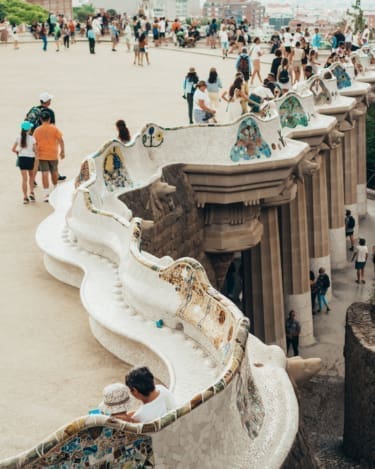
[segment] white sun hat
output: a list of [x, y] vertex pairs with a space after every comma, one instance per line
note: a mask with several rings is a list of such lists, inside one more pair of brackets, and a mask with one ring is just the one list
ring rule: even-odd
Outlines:
[[40, 94], [40, 101], [44, 103], [48, 102], [48, 101], [52, 100], [53, 96], [47, 92], [44, 92]]
[[128, 410], [129, 401], [130, 399], [127, 387], [121, 383], [113, 383], [105, 387], [103, 391], [103, 401], [99, 404], [99, 408], [104, 414], [109, 415], [125, 412]]

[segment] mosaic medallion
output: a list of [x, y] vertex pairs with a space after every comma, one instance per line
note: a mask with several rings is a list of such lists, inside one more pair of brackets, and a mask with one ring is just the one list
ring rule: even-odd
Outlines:
[[298, 126], [298, 125], [306, 127], [308, 124], [308, 117], [302, 106], [301, 102], [296, 96], [290, 95], [284, 100], [280, 106], [279, 111], [280, 119], [282, 127], [294, 128]]
[[231, 160], [234, 162], [240, 161], [241, 159], [246, 160], [258, 159], [263, 157], [267, 158], [271, 156], [271, 148], [262, 137], [260, 130], [256, 122], [253, 118], [249, 117], [241, 122], [238, 130], [236, 142], [232, 148], [230, 155]]
[[314, 77], [310, 84], [309, 88], [312, 93], [313, 93], [314, 99], [314, 104], [317, 105], [322, 105], [331, 103], [332, 100], [328, 89], [322, 80], [318, 77]]
[[125, 187], [130, 181], [127, 173], [124, 167], [122, 156], [116, 150], [116, 148], [113, 148], [113, 151], [107, 154], [104, 159], [103, 168], [103, 178], [106, 186], [108, 190], [112, 191], [118, 188]]
[[338, 90], [339, 89], [341, 89], [352, 86], [351, 85], [351, 80], [349, 75], [342, 66], [339, 64], [332, 68], [332, 72], [335, 77], [336, 77]]
[[142, 142], [145, 147], [158, 147], [162, 144], [164, 140], [164, 136], [163, 132], [161, 128], [155, 125], [151, 124], [146, 127], [142, 135]]

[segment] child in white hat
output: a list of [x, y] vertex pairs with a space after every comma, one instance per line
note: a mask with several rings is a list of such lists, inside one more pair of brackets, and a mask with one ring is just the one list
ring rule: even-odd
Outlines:
[[115, 417], [119, 415], [126, 415], [130, 403], [130, 399], [127, 387], [123, 384], [119, 383], [113, 383], [105, 387], [103, 391], [103, 401], [99, 404], [99, 408], [102, 413], [106, 415], [110, 415]]

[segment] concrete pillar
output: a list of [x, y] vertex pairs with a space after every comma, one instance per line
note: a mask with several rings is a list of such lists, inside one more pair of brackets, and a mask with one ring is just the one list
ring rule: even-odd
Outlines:
[[244, 271], [244, 283], [249, 282], [248, 287], [250, 287], [250, 297], [247, 301], [247, 306], [251, 311], [252, 328], [254, 335], [268, 344], [275, 344], [286, 350], [284, 303], [281, 264], [278, 218], [278, 212], [276, 207], [262, 208], [260, 220], [263, 225], [264, 230], [261, 242], [250, 250], [245, 252], [243, 258], [243, 263], [244, 269], [252, 269], [249, 276]]
[[329, 247], [328, 201], [327, 196], [326, 161], [327, 151], [315, 158], [320, 164], [319, 170], [312, 173], [305, 174], [304, 177], [306, 192], [306, 204], [307, 210], [309, 250], [310, 260], [310, 268], [316, 275], [320, 267], [324, 267], [328, 275], [331, 276], [331, 269]]
[[367, 212], [367, 195], [366, 191], [367, 175], [366, 150], [366, 109], [361, 111], [361, 113], [358, 118], [356, 122], [357, 157], [357, 197], [358, 215], [359, 217], [366, 216]]
[[326, 152], [327, 195], [328, 197], [328, 211], [329, 233], [330, 258], [332, 270], [342, 268], [347, 264], [346, 254], [345, 219], [344, 196], [343, 167], [343, 148], [341, 144], [333, 144], [330, 149]]
[[340, 124], [345, 125], [344, 132], [343, 163], [344, 185], [344, 201], [345, 209], [349, 209], [356, 222], [354, 235], [358, 235], [358, 218], [357, 195], [357, 141], [356, 137], [355, 120], [352, 125], [345, 121]]
[[311, 297], [309, 281], [309, 271], [310, 269], [309, 260], [307, 221], [305, 187], [302, 181], [297, 180], [297, 193], [295, 199], [288, 204], [281, 207], [281, 216], [280, 220], [281, 228], [282, 262], [285, 308], [286, 313], [292, 309], [296, 311], [297, 317], [301, 324], [300, 344], [304, 346], [314, 344], [312, 313]]

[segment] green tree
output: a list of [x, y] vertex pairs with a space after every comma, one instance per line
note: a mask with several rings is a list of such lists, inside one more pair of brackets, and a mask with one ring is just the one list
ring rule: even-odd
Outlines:
[[355, 32], [362, 31], [363, 31], [365, 23], [365, 21], [363, 11], [361, 7], [361, 0], [355, 0], [355, 4], [352, 5], [350, 10], [347, 11], [347, 14], [353, 18], [353, 24], [354, 22], [353, 28]]
[[92, 4], [87, 4], [79, 7], [73, 7], [73, 17], [80, 22], [85, 22], [89, 16], [95, 15], [96, 11]]
[[0, 21], [6, 18], [12, 23], [19, 24], [23, 23], [30, 24], [37, 22], [41, 22], [46, 21], [48, 15], [48, 11], [38, 5], [31, 4], [26, 2], [22, 0], [0, 0]]

